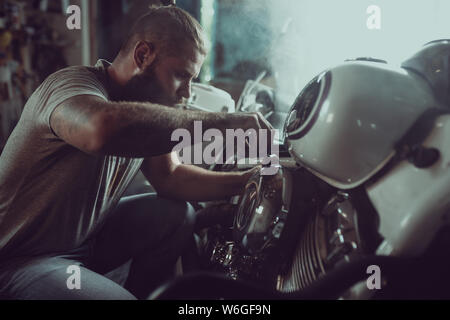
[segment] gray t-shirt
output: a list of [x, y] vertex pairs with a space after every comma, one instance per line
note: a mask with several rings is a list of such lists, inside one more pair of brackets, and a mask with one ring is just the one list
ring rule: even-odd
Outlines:
[[95, 156], [87, 154], [66, 143], [52, 132], [49, 119], [55, 108], [67, 99], [79, 95], [94, 95], [109, 100], [108, 83], [106, 71], [107, 61], [100, 60], [95, 67], [85, 67], [79, 66], [66, 68], [51, 75], [44, 81], [28, 100], [18, 124], [12, 133], [0, 157], [0, 257], [13, 256], [35, 255], [66, 251], [77, 247], [92, 234], [115, 205], [141, 166], [143, 159], [126, 158], [113, 156]]

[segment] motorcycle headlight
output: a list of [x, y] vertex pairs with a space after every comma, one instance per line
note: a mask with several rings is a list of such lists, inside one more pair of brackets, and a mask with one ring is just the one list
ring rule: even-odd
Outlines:
[[315, 117], [315, 112], [312, 110], [317, 110], [326, 98], [326, 91], [328, 90], [331, 79], [330, 73], [323, 73], [309, 82], [298, 96], [292, 106], [285, 123], [284, 133], [284, 137], [288, 137], [291, 139], [297, 139], [303, 136], [309, 128], [310, 128]]

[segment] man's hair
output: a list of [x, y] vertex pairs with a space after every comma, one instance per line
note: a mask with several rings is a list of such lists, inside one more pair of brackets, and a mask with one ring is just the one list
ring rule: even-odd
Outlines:
[[200, 24], [189, 13], [182, 9], [174, 6], [163, 6], [161, 7], [152, 7], [146, 14], [139, 18], [133, 27], [126, 41], [120, 50], [121, 54], [128, 54], [135, 46], [138, 41], [145, 41], [150, 42], [166, 55], [175, 55], [180, 54], [186, 45], [191, 44], [205, 56], [207, 52], [207, 45], [203, 30]]

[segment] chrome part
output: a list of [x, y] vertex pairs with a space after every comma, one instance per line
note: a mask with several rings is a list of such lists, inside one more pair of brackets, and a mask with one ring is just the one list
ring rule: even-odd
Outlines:
[[283, 169], [279, 169], [276, 175], [270, 176], [263, 176], [260, 171], [254, 174], [250, 179], [240, 200], [235, 218], [234, 229], [234, 240], [249, 253], [256, 253], [273, 246], [281, 236], [287, 216], [291, 200], [292, 180], [291, 173], [287, 170]]
[[343, 192], [339, 192], [329, 200], [321, 212], [313, 215], [298, 242], [290, 268], [287, 273], [278, 275], [277, 282], [277, 290], [284, 292], [292, 292], [306, 287], [322, 276], [340, 261], [350, 259], [352, 255], [361, 252], [361, 241], [358, 230], [357, 213], [349, 197], [349, 195]]

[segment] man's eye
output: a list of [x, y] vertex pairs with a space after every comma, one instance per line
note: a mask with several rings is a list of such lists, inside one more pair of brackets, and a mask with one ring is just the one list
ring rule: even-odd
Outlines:
[[190, 75], [182, 73], [176, 73], [176, 77], [180, 79], [186, 79], [190, 78]]

